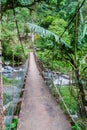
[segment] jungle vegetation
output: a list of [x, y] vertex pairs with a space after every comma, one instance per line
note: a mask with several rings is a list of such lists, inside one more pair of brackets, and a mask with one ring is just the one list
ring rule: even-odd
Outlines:
[[[2, 31], [1, 35], [2, 47], [2, 58], [3, 64], [6, 64], [8, 61], [12, 66], [13, 62], [17, 65], [22, 64], [25, 60], [27, 57], [29, 50], [34, 47], [36, 50], [37, 55], [39, 60], [44, 64], [45, 68], [67, 74], [69, 73], [73, 75], [75, 89], [73, 90], [76, 92], [75, 96], [75, 100], [73, 100], [73, 101], [75, 105], [76, 106], [72, 105], [73, 109], [76, 109], [80, 120], [85, 123], [85, 124], [84, 128], [80, 125], [81, 129], [87, 130], [87, 125], [85, 122], [87, 121], [87, 0], [68, 0], [70, 1], [64, 0], [24, 0], [17, 0], [12, 2], [9, 0], [1, 0], [1, 5], [2, 3], [1, 10], [1, 21], [2, 21], [1, 25]], [[65, 88], [61, 90], [61, 91], [64, 98], [64, 94], [68, 93], [67, 97], [69, 98], [71, 93]], [[76, 130], [78, 129], [75, 125], [72, 130]], [[32, 39], [32, 32], [34, 36], [33, 42]], [[72, 97], [74, 97], [73, 95], [72, 93]], [[54, 94], [55, 95], [56, 91]]]

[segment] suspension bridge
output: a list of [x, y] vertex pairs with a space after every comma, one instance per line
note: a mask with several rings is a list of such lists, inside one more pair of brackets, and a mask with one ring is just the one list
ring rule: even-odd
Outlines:
[[[31, 51], [29, 59], [28, 60], [27, 72], [25, 86], [24, 84], [24, 88], [21, 88], [21, 92], [23, 93], [23, 97], [16, 102], [15, 104], [20, 106], [20, 102], [21, 104], [21, 108], [17, 118], [18, 118], [18, 121], [17, 130], [71, 130], [71, 126], [68, 119], [67, 118], [64, 113], [60, 108], [60, 107], [56, 101], [55, 101], [50, 92], [42, 77], [37, 65], [36, 62], [34, 54]], [[83, 5], [85, 1], [86, 0], [83, 0], [82, 4], [80, 6], [72, 18], [67, 26], [64, 31], [59, 38], [54, 35], [55, 34], [48, 32], [50, 31], [45, 31], [42, 27], [44, 34], [46, 34], [54, 36], [56, 41], [60, 41], [59, 42], [63, 48], [66, 47], [70, 50], [70, 47], [64, 43], [61, 39], [64, 34], [69, 27], [72, 22], [77, 15], [80, 9]], [[13, 13], [18, 34], [19, 39], [24, 55], [25, 55], [22, 43], [20, 36], [20, 32], [18, 27], [18, 23], [16, 17], [15, 6], [18, 6], [13, 2], [11, 3], [11, 7], [13, 9]], [[63, 100], [64, 105], [67, 110], [67, 112], [71, 118], [74, 123], [75, 124], [76, 124], [71, 115], [59, 92], [58, 91], [59, 97], [60, 95], [62, 102]], [[7, 108], [8, 110], [9, 105], [13, 105], [13, 102], [9, 102], [8, 104], [4, 106], [4, 110], [5, 112]], [[12, 116], [14, 117], [15, 110], [16, 109], [12, 108]], [[6, 8], [5, 9], [3, 5], [2, 7], [2, 11], [6, 10]], [[9, 5], [8, 2], [6, 7], [9, 8], [10, 6], [7, 5]], [[35, 30], [38, 34], [39, 32], [39, 27], [37, 32], [37, 30]], [[15, 97], [13, 94], [13, 98], [15, 99]], [[77, 126], [79, 130], [80, 130], [79, 126]], [[28, 4], [30, 5], [34, 4], [33, 2], [32, 4]], [[32, 24], [30, 24], [28, 25], [32, 26]], [[34, 30], [36, 26], [37, 27], [36, 25], [34, 28]], [[0, 99], [2, 99], [1, 96]], [[4, 112], [0, 113], [2, 114]], [[2, 115], [0, 115], [1, 118]], [[2, 121], [3, 119], [0, 120]], [[11, 129], [10, 127], [9, 130]], [[1, 42], [0, 44], [1, 46]], [[1, 70], [0, 73], [1, 74]], [[22, 8], [22, 5], [21, 6]], [[1, 82], [1, 79], [0, 80]], [[12, 119], [11, 120], [12, 122]], [[0, 123], [1, 125], [1, 122]], [[0, 77], [1, 78], [1, 76]]]
[[46, 85], [38, 69], [35, 60], [34, 55], [31, 51], [30, 56], [29, 60], [28, 58], [29, 66], [26, 80], [24, 93], [22, 102], [21, 109], [19, 116], [19, 122], [17, 128], [17, 130], [71, 130], [71, 126], [70, 126], [69, 122], [63, 112], [50, 93], [49, 90]]

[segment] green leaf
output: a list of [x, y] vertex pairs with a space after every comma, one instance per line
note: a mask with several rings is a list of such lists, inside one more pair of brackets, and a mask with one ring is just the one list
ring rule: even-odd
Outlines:
[[55, 39], [55, 43], [56, 41], [59, 45], [63, 45], [62, 46], [67, 48], [68, 49], [72, 48], [62, 40], [59, 39], [59, 37], [50, 31], [45, 29], [44, 28], [31, 23], [27, 23], [27, 24], [31, 30], [32, 31], [33, 31], [39, 35], [39, 36], [44, 37], [53, 37]]
[[16, 126], [16, 122], [15, 122], [11, 124], [11, 128], [15, 128]]

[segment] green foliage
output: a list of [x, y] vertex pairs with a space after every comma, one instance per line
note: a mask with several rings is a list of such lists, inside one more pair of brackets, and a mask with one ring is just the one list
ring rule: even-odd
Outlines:
[[66, 12], [63, 10], [62, 9], [59, 13], [59, 17], [62, 18], [66, 19]]
[[[15, 21], [14, 20], [13, 12], [10, 10], [9, 12], [9, 10], [3, 15], [2, 20], [2, 31], [1, 35], [2, 39], [2, 48], [3, 64], [5, 60], [6, 61], [10, 61], [10, 64], [12, 64], [13, 60], [13, 55], [14, 57], [14, 61], [15, 59], [14, 63], [17, 64], [17, 62], [19, 62], [18, 64], [23, 62], [25, 60], [22, 48], [20, 44], [19, 38], [17, 30]], [[17, 8], [16, 10], [15, 8], [16, 14], [17, 12], [16, 18], [18, 22], [19, 32], [21, 37], [23, 37], [22, 45], [23, 43], [24, 44], [25, 41], [27, 45], [27, 41], [26, 37], [28, 32], [29, 32], [29, 28], [28, 30], [27, 26], [25, 26], [25, 19], [26, 21], [29, 16], [29, 14], [28, 9], [24, 9], [23, 7], [23, 9]], [[24, 47], [24, 49], [27, 57], [28, 52], [28, 48], [27, 50], [26, 45], [23, 45]]]
[[[72, 114], [75, 114], [77, 109], [77, 101], [75, 99], [74, 96], [75, 98], [76, 96], [77, 95], [75, 90], [72, 88], [73, 93], [74, 97], [73, 97], [70, 92], [70, 91], [69, 87], [65, 86], [63, 87], [62, 88], [61, 86], [60, 91], [65, 102], [67, 106], [70, 110]], [[63, 105], [62, 103], [61, 105]]]
[[[58, 61], [55, 56], [53, 61], [53, 52], [49, 50], [45, 49], [44, 48], [43, 54], [41, 51], [37, 51], [38, 58], [44, 63], [45, 67], [51, 69], [52, 70], [56, 70], [61, 72], [62, 73], [68, 73], [71, 69], [70, 65], [67, 63], [66, 65], [66, 62], [61, 62], [60, 59]], [[42, 50], [43, 50], [43, 49], [42, 48]], [[66, 69], [65, 70], [65, 68], [66, 68]]]
[[[50, 54], [49, 51], [45, 51], [44, 53], [39, 52], [37, 53], [40, 60], [43, 62], [45, 66], [52, 69], [51, 67], [53, 67], [49, 64], [51, 64], [50, 59], [52, 59]], [[49, 52], [49, 61], [48, 63], [48, 58], [46, 56]]]
[[17, 62], [23, 62], [24, 60], [24, 55], [22, 50], [21, 45], [16, 45], [15, 49], [14, 50], [14, 60]]
[[[49, 30], [56, 34], [56, 35], [61, 36], [61, 34], [62, 34], [64, 30], [67, 25], [67, 23], [64, 19], [58, 18], [56, 19], [55, 19], [49, 27]], [[69, 44], [70, 44], [70, 34], [69, 36], [68, 31], [66, 31], [63, 37], [64, 41]]]
[[[57, 44], [61, 46], [61, 48], [62, 46], [64, 50], [65, 48], [68, 49], [70, 49], [70, 46], [62, 40], [59, 39], [59, 36], [52, 32], [48, 30], [44, 29], [44, 28], [31, 23], [26, 24], [29, 26], [30, 30], [32, 30], [40, 36], [46, 38], [47, 38], [54, 42], [54, 44]], [[65, 49], [65, 51], [66, 51], [66, 50]]]
[[11, 126], [11, 129], [14, 130], [16, 129], [18, 123], [18, 119], [13, 118]]
[[46, 17], [41, 21], [40, 26], [44, 27], [44, 28], [48, 29], [49, 25], [51, 25], [52, 22], [54, 18], [53, 16], [48, 16]]
[[79, 128], [80, 126], [77, 122], [77, 124], [72, 126], [72, 130], [78, 130], [78, 126]]
[[18, 0], [19, 3], [23, 5], [27, 5], [32, 4], [33, 0]]
[[[56, 4], [56, 1], [52, 0], [51, 1], [47, 0], [35, 0], [37, 1], [31, 0], [18, 0], [14, 1], [14, 7], [16, 8], [17, 7], [21, 7], [32, 8], [32, 5], [34, 5], [38, 2], [39, 3], [43, 2], [44, 4], [44, 2], [50, 5], [52, 5], [56, 6], [57, 2]], [[2, 10], [3, 12], [9, 9], [12, 9], [12, 3], [11, 2], [13, 1], [9, 0], [10, 1], [6, 0], [1, 0]], [[5, 6], [6, 5], [8, 6]]]
[[11, 126], [10, 125], [5, 128], [5, 130], [9, 130], [9, 129], [13, 130], [17, 130], [16, 129], [18, 123], [18, 119], [13, 118]]
[[5, 77], [5, 76], [1, 77], [3, 78], [2, 81], [3, 79], [3, 84], [6, 85], [10, 84], [11, 82], [12, 84], [12, 80]]
[[[3, 42], [2, 49], [3, 47], [2, 52], [4, 60], [5, 61], [10, 61], [10, 64], [12, 64], [13, 60], [13, 55], [14, 57], [14, 63], [16, 64], [17, 62], [21, 63], [20, 62], [22, 63], [25, 59], [22, 48], [21, 49], [21, 45], [17, 44], [19, 45], [13, 46], [15, 45], [7, 46], [9, 45], [5, 42]], [[24, 50], [26, 50], [26, 56], [27, 54], [28, 49], [27, 51], [26, 49], [26, 45], [25, 47], [24, 45]]]

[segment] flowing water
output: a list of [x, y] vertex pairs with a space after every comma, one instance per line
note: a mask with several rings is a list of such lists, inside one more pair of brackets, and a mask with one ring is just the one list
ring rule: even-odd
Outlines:
[[51, 83], [51, 79], [53, 79], [54, 84], [57, 85], [62, 85], [60, 86], [69, 85], [71, 82], [72, 84], [72, 81], [69, 77], [69, 75], [62, 74], [59, 72], [52, 71], [50, 70], [45, 70], [47, 71], [43, 71], [43, 75], [45, 79], [46, 83], [50, 84]]

